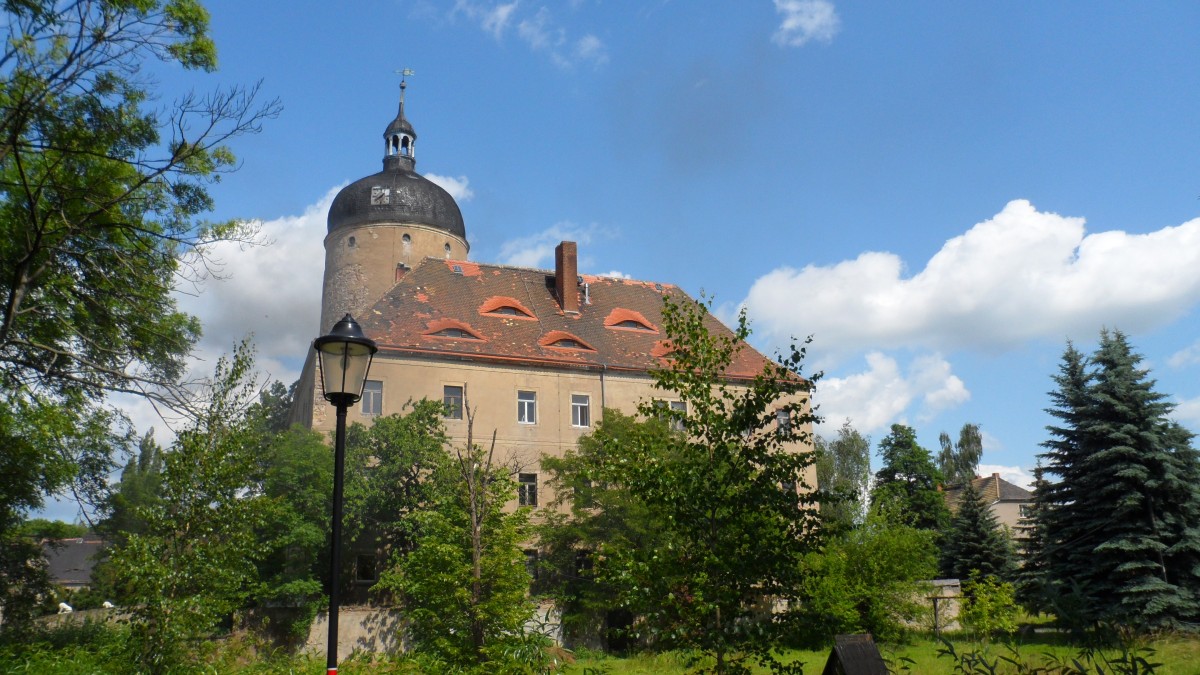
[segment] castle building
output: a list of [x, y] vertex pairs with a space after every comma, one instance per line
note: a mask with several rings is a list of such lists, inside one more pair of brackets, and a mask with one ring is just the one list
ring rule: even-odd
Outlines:
[[[474, 438], [487, 439], [495, 432], [497, 454], [521, 466], [514, 503], [543, 508], [550, 500], [538, 462], [543, 455], [561, 455], [595, 427], [607, 407], [632, 414], [640, 401], [655, 399], [676, 407], [684, 404], [652, 386], [651, 370], [662, 367], [669, 351], [662, 325], [663, 298], [688, 299], [687, 293], [670, 284], [579, 274], [576, 243], [564, 240], [556, 249], [553, 271], [471, 262], [464, 221], [456, 202], [445, 190], [415, 172], [417, 135], [405, 116], [403, 83], [398, 115], [386, 126], [383, 170], [349, 184], [335, 197], [328, 215], [320, 336], [348, 312], [378, 345], [361, 401], [348, 412], [348, 421], [369, 424], [375, 416], [402, 413], [407, 402], [425, 398], [445, 403], [445, 425], [452, 442], [465, 442], [468, 409], [474, 413]], [[294, 419], [324, 433], [334, 428], [334, 410], [320, 395], [311, 351], [297, 389]], [[747, 346], [728, 373], [733, 382], [761, 374], [767, 358]], [[727, 335], [732, 332], [711, 315], [706, 318], [710, 331]]]

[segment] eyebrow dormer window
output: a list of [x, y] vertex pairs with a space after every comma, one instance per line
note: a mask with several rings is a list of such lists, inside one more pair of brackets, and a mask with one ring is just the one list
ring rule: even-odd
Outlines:
[[635, 320], [625, 320], [613, 325], [614, 327], [645, 331], [652, 331], [653, 329]]
[[569, 332], [558, 330], [548, 332], [539, 340], [539, 344], [544, 347], [568, 350], [587, 351], [596, 351], [593, 347]]
[[613, 309], [604, 321], [604, 326], [610, 329], [657, 333], [658, 329], [639, 312], [622, 308]]
[[451, 339], [477, 341], [486, 341], [474, 329], [463, 322], [451, 319], [440, 319], [430, 323], [424, 336], [430, 338]]
[[481, 315], [531, 320], [535, 318], [530, 310], [515, 298], [504, 296], [492, 296], [483, 303], [478, 310]]

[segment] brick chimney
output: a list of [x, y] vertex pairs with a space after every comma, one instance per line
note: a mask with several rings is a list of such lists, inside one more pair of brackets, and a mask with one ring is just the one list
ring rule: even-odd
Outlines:
[[580, 309], [578, 294], [577, 247], [575, 242], [563, 241], [555, 248], [555, 291], [564, 312], [578, 314]]

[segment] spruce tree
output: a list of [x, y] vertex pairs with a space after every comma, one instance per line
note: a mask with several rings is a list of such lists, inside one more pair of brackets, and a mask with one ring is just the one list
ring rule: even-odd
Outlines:
[[1012, 549], [1007, 534], [1001, 527], [973, 482], [968, 481], [961, 494], [957, 513], [953, 517], [943, 545], [941, 563], [942, 573], [949, 578], [968, 579], [976, 575], [983, 578], [992, 577], [1007, 581], [1011, 578], [1014, 568]]
[[1105, 621], [1142, 628], [1170, 627], [1200, 618], [1196, 595], [1200, 587], [1200, 504], [1200, 462], [1191, 446], [1191, 435], [1166, 417], [1172, 408], [1139, 364], [1141, 360], [1120, 331], [1102, 331], [1090, 372], [1081, 354], [1069, 345], [1056, 381], [1060, 388], [1051, 394], [1055, 406], [1049, 410], [1063, 425], [1047, 427], [1053, 438], [1042, 445], [1048, 450], [1041, 457], [1048, 473], [1057, 477], [1035, 492], [1035, 565], [1045, 565], [1041, 584], [1029, 579], [1028, 587], [1039, 586], [1061, 617], [1080, 622]]
[[1048, 393], [1053, 405], [1045, 411], [1058, 420], [1059, 424], [1046, 426], [1052, 438], [1041, 444], [1047, 451], [1038, 456], [1043, 465], [1044, 482], [1035, 492], [1033, 527], [1040, 539], [1041, 558], [1038, 564], [1045, 572], [1039, 583], [1027, 578], [1025, 587], [1036, 587], [1041, 595], [1040, 607], [1050, 609], [1069, 622], [1087, 623], [1093, 619], [1082, 607], [1085, 594], [1079, 587], [1091, 565], [1091, 551], [1099, 542], [1099, 532], [1087, 523], [1086, 507], [1076, 494], [1092, 446], [1084, 431], [1089, 417], [1091, 376], [1086, 357], [1069, 342], [1060, 362], [1059, 373], [1052, 378], [1058, 388]]
[[1196, 459], [1188, 438], [1165, 419], [1173, 407], [1155, 390], [1146, 370], [1138, 368], [1141, 357], [1133, 352], [1123, 332], [1104, 330], [1094, 360], [1097, 369], [1095, 382], [1091, 388], [1093, 409], [1085, 431], [1097, 448], [1090, 457], [1076, 498], [1090, 507], [1087, 523], [1098, 531], [1101, 541], [1093, 550], [1090, 591], [1099, 606], [1099, 618], [1148, 627], [1171, 626], [1197, 617], [1196, 591], [1200, 582], [1194, 560], [1200, 541], [1193, 525], [1197, 516], [1196, 473]]

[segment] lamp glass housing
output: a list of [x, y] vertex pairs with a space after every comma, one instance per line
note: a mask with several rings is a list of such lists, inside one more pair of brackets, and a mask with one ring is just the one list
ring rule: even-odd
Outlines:
[[332, 403], [348, 405], [360, 400], [368, 371], [377, 348], [374, 342], [364, 336], [358, 324], [348, 314], [336, 324], [330, 334], [316, 339], [313, 346], [317, 349], [324, 398]]

